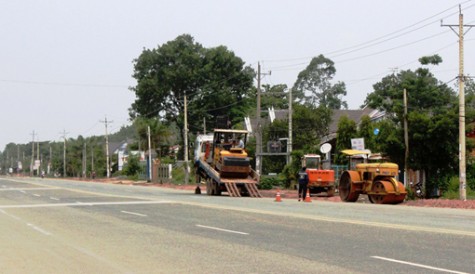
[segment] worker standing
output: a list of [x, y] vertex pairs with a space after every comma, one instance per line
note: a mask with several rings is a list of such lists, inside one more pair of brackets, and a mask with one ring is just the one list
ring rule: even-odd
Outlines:
[[239, 148], [243, 148], [244, 150], [244, 143], [241, 137], [238, 137], [238, 143], [237, 147]]
[[305, 196], [307, 191], [308, 180], [308, 176], [306, 172], [306, 167], [302, 167], [298, 174], [298, 184], [299, 182], [298, 189], [298, 201], [305, 200]]

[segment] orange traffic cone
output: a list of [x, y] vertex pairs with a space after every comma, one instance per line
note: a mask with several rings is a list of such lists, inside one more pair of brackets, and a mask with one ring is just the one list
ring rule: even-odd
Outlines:
[[280, 189], [277, 189], [276, 197], [275, 198], [275, 202], [281, 202], [281, 200]]
[[312, 202], [310, 195], [309, 189], [307, 189], [307, 193], [305, 198], [304, 201], [305, 202]]

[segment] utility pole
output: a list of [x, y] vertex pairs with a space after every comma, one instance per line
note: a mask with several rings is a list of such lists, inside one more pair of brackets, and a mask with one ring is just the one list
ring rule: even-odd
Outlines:
[[69, 133], [64, 130], [63, 129], [62, 135], [63, 141], [64, 139], [63, 148], [63, 178], [67, 177], [66, 176], [66, 135]]
[[407, 178], [408, 174], [408, 167], [409, 153], [409, 149], [408, 130], [408, 126], [407, 111], [408, 107], [407, 102], [407, 92], [405, 88], [403, 92], [404, 110], [404, 129], [405, 149], [405, 158], [404, 177], [404, 185], [408, 187], [408, 182]]
[[86, 176], [87, 168], [87, 145], [85, 141], [83, 147], [83, 148], [82, 171], [82, 176], [84, 179], [88, 176]]
[[258, 63], [257, 84], [257, 100], [256, 121], [256, 172], [260, 175], [261, 175], [262, 169], [262, 154], [261, 156], [262, 150], [261, 126], [260, 115], [261, 117], [261, 91], [260, 87], [261, 83], [261, 71], [260, 62]]
[[152, 155], [151, 146], [151, 133], [150, 126], [147, 127], [148, 141], [148, 160], [149, 164], [148, 173], [148, 181], [151, 182], [152, 180], [152, 160], [151, 153]]
[[107, 117], [105, 117], [105, 120], [100, 122], [105, 124], [105, 132], [106, 150], [106, 160], [107, 178], [110, 178], [110, 167], [109, 150], [108, 133], [108, 124], [113, 122], [114, 121], [109, 121], [108, 122]]
[[203, 131], [204, 129], [203, 134], [206, 135], [206, 117], [203, 117]]
[[47, 170], [47, 171], [48, 176], [51, 172], [52, 160], [52, 147], [50, 142], [49, 153], [49, 158]]
[[288, 136], [287, 151], [288, 155], [287, 164], [290, 164], [292, 160], [291, 154], [292, 150], [292, 113], [293, 109], [292, 108], [293, 98], [292, 93], [292, 89], [289, 89], [289, 108], [288, 106], [289, 111], [288, 120], [289, 118], [288, 127], [289, 127], [288, 132]]
[[270, 75], [271, 73], [272, 72], [266, 73], [261, 73], [261, 69], [260, 62], [258, 62], [257, 85], [257, 102], [256, 119], [257, 123], [256, 128], [256, 171], [260, 176], [262, 173], [262, 136], [261, 115], [261, 80], [262, 75]]
[[32, 154], [31, 159], [30, 172], [30, 176], [33, 176], [34, 159], [34, 145], [35, 135], [35, 131], [33, 131], [31, 135], [32, 135]]
[[188, 154], [188, 136], [187, 117], [187, 97], [185, 92], [184, 99], [184, 150], [185, 170], [185, 184], [188, 184], [189, 180], [189, 173]]
[[94, 150], [92, 145], [91, 148], [91, 173], [94, 172]]
[[37, 137], [37, 160], [38, 164], [37, 171], [37, 176], [40, 176], [41, 163], [39, 150], [39, 146], [40, 144], [38, 134]]
[[[464, 27], [468, 27], [467, 33], [474, 25], [463, 25], [463, 15], [461, 12], [461, 7], [459, 4], [459, 25], [443, 25], [441, 21], [441, 26], [446, 26], [450, 27], [459, 38], [459, 73], [458, 77], [459, 81], [459, 192], [460, 200], [466, 201], [466, 152], [465, 129], [465, 103], [464, 82], [465, 78], [464, 73], [464, 50], [463, 46], [464, 36]], [[453, 28], [458, 27], [458, 32]]]

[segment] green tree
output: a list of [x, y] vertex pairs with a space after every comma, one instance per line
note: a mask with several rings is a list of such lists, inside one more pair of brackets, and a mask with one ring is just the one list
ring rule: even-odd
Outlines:
[[137, 132], [139, 146], [142, 150], [146, 150], [148, 147], [148, 127], [150, 127], [151, 143], [151, 148], [157, 151], [157, 153], [160, 157], [161, 152], [167, 147], [173, 144], [173, 140], [180, 140], [179, 136], [172, 131], [173, 125], [167, 125], [163, 122], [155, 118], [148, 119], [141, 117], [137, 117], [134, 122], [134, 126]]
[[190, 130], [201, 130], [203, 118], [206, 118], [208, 127], [213, 129], [216, 116], [225, 114], [231, 116], [232, 121], [241, 120], [248, 109], [250, 102], [255, 102], [253, 96], [256, 92], [252, 88], [254, 72], [250, 67], [245, 67], [244, 62], [231, 51], [223, 46], [208, 49], [195, 42], [192, 36], [185, 34], [154, 49], [145, 49], [134, 62], [134, 72], [133, 76], [137, 81], [137, 86], [130, 88], [136, 93], [136, 99], [131, 108], [130, 113], [132, 118], [141, 116], [149, 118], [159, 116], [161, 120], [177, 122], [178, 128], [182, 129], [184, 121], [184, 97], [187, 96], [188, 104], [188, 115], [194, 119], [188, 119]]
[[351, 148], [351, 139], [357, 137], [357, 127], [356, 123], [352, 120], [348, 118], [349, 117], [345, 115], [340, 117], [340, 120], [338, 121], [337, 136], [336, 147], [336, 151], [338, 152], [336, 157], [335, 162], [339, 164], [346, 164], [346, 157], [339, 152], [343, 150]]
[[317, 107], [310, 105], [305, 106], [298, 104], [294, 104], [293, 107], [294, 112], [293, 115], [292, 127], [293, 143], [293, 149], [300, 150], [307, 152], [317, 153], [319, 148], [320, 141], [320, 137], [325, 136], [328, 132], [328, 128], [331, 118], [331, 110], [323, 106]]
[[127, 162], [124, 167], [122, 171], [122, 173], [129, 177], [136, 178], [138, 178], [138, 176], [143, 170], [142, 166], [140, 165], [140, 161], [139, 156], [129, 155]]
[[321, 55], [314, 57], [306, 68], [306, 69], [300, 72], [296, 81], [292, 89], [294, 91], [299, 102], [304, 103], [308, 103], [317, 106], [321, 106], [333, 109], [340, 109], [348, 107], [346, 102], [341, 98], [347, 94], [345, 84], [342, 82], [338, 82], [334, 84], [331, 82], [335, 76], [336, 70], [333, 61]]
[[[390, 131], [382, 134], [377, 139], [385, 138], [386, 144], [382, 146], [386, 151], [392, 160], [404, 166], [404, 133], [402, 128], [404, 116], [403, 89], [407, 89], [408, 99], [408, 128], [410, 155], [408, 165], [413, 169], [426, 171], [429, 182], [438, 181], [438, 177], [445, 172], [452, 173], [457, 164], [457, 155], [458, 151], [457, 144], [458, 135], [457, 118], [458, 106], [454, 91], [445, 84], [436, 79], [429, 69], [422, 67], [413, 71], [409, 70], [387, 76], [373, 86], [375, 91], [368, 95], [365, 102], [369, 107], [376, 108], [386, 111], [388, 117], [392, 117], [392, 124], [387, 122], [386, 126], [391, 127]], [[442, 61], [435, 57], [424, 57], [420, 60], [425, 64], [436, 64]]]
[[375, 150], [374, 139], [374, 129], [375, 129], [374, 125], [371, 121], [370, 117], [366, 115], [361, 118], [361, 119], [358, 130], [358, 135], [357, 133], [358, 138], [364, 138], [365, 146], [365, 148], [370, 150], [373, 152], [380, 152]]
[[284, 92], [287, 90], [287, 85], [283, 84], [276, 85], [262, 85], [261, 102], [261, 108], [266, 109], [270, 107], [274, 107], [276, 109], [288, 109], [289, 104], [288, 103], [289, 98], [288, 93]]

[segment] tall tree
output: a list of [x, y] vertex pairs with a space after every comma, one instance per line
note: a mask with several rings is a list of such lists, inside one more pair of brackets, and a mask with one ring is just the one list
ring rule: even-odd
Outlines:
[[317, 57], [314, 57], [306, 68], [306, 69], [300, 72], [296, 81], [292, 89], [294, 90], [296, 97], [301, 102], [309, 103], [316, 106], [321, 106], [333, 109], [340, 109], [348, 107], [346, 102], [341, 98], [347, 94], [345, 85], [342, 81], [332, 85], [332, 81], [335, 75], [336, 71], [333, 61], [321, 55]]
[[188, 120], [192, 131], [201, 130], [203, 118], [206, 118], [210, 128], [212, 127], [216, 116], [226, 114], [232, 116], [231, 119], [237, 119], [238, 116], [243, 117], [247, 106], [253, 101], [252, 97], [253, 91], [252, 86], [254, 73], [252, 69], [244, 66], [244, 62], [231, 51], [223, 46], [208, 49], [195, 42], [192, 36], [185, 34], [154, 49], [145, 49], [139, 57], [135, 60], [133, 77], [137, 80], [137, 85], [131, 88], [135, 93], [137, 98], [132, 105], [130, 113], [133, 118], [140, 116], [150, 118], [158, 115], [163, 120], [170, 122], [175, 121], [181, 129], [184, 121], [184, 96], [187, 95], [188, 105], [188, 114], [194, 118]]
[[[336, 147], [336, 151], [339, 152], [345, 149], [351, 148], [351, 139], [357, 137], [357, 126], [355, 122], [348, 117], [349, 116], [343, 115], [338, 122], [337, 135]], [[346, 163], [346, 159], [345, 156], [338, 152], [335, 162], [342, 164]]]
[[[457, 145], [458, 135], [457, 118], [458, 106], [454, 91], [445, 84], [436, 79], [428, 68], [422, 67], [413, 71], [409, 70], [387, 76], [373, 86], [375, 91], [368, 95], [365, 102], [369, 107], [376, 108], [386, 111], [388, 117], [392, 117], [393, 133], [386, 136], [396, 139], [397, 146], [386, 146], [387, 149], [391, 147], [395, 148], [400, 147], [396, 150], [387, 151], [391, 158], [399, 160], [399, 165], [404, 164], [404, 145], [400, 146], [404, 139], [402, 127], [404, 119], [403, 88], [407, 90], [408, 98], [408, 128], [410, 155], [408, 164], [410, 168], [418, 170], [425, 170], [430, 180], [434, 180], [442, 173], [446, 172], [451, 173], [456, 170], [458, 149]], [[440, 62], [440, 58], [428, 56], [420, 59], [423, 64], [436, 64]], [[395, 137], [394, 133], [400, 135]]]

